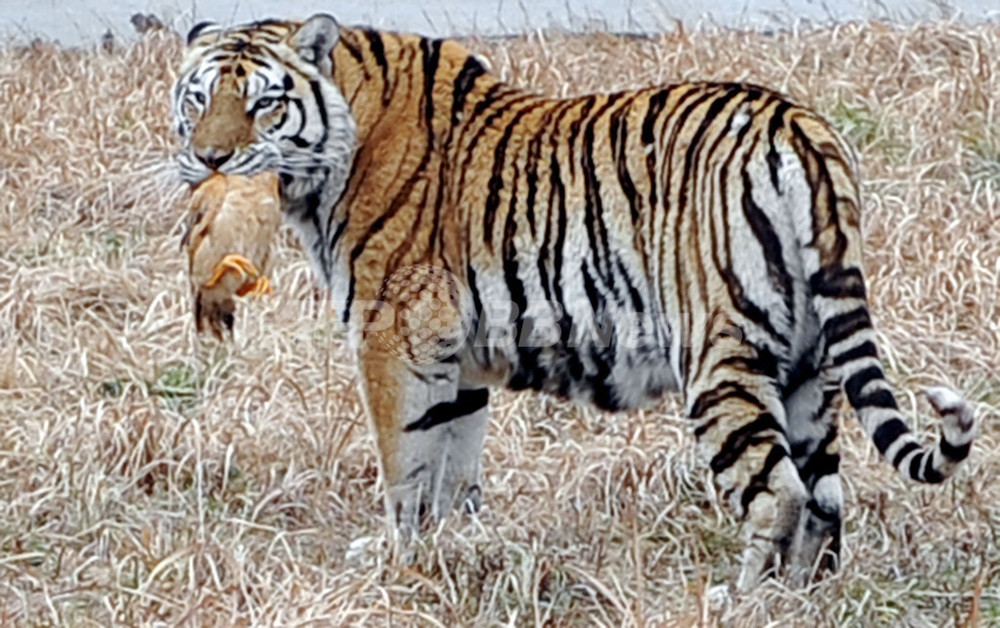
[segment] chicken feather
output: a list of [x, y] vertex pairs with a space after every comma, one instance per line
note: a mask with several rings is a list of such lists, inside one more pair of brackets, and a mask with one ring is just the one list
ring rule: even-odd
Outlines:
[[190, 226], [182, 239], [182, 245], [187, 247], [189, 262], [189, 275], [195, 299], [195, 321], [199, 333], [209, 328], [219, 341], [231, 334], [234, 322], [235, 296], [262, 296], [271, 292], [269, 279], [263, 275], [268, 266], [270, 243], [281, 222], [281, 215], [277, 176], [271, 173], [264, 173], [250, 177], [214, 175], [200, 184], [192, 193]]

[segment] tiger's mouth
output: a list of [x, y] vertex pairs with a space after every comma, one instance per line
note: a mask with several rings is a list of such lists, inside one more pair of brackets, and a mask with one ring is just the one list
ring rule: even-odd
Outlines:
[[273, 151], [265, 149], [250, 150], [236, 149], [230, 152], [222, 152], [212, 149], [198, 151], [194, 146], [190, 145], [183, 148], [178, 154], [176, 159], [182, 180], [195, 186], [215, 174], [250, 176], [270, 171], [280, 174], [286, 169], [282, 166], [280, 156]]

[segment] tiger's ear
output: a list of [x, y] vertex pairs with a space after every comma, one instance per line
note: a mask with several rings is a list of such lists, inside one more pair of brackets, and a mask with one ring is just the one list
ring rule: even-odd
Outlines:
[[188, 33], [186, 39], [187, 46], [189, 46], [199, 37], [205, 34], [219, 30], [220, 28], [217, 23], [210, 21], [202, 21], [195, 25]]
[[312, 16], [291, 36], [291, 45], [303, 59], [319, 68], [324, 75], [331, 75], [332, 67], [331, 53], [339, 38], [339, 26], [335, 19], [328, 14], [320, 13]]

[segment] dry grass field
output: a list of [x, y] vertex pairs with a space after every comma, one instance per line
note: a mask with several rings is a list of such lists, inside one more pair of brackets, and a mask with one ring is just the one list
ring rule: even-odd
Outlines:
[[842, 572], [802, 591], [768, 581], [757, 594], [713, 605], [707, 588], [734, 580], [738, 567], [738, 522], [715, 504], [706, 466], [695, 458], [692, 436], [672, 399], [653, 411], [610, 416], [537, 395], [499, 394], [485, 450], [484, 509], [478, 518], [454, 517], [426, 538], [409, 566], [393, 565], [377, 539], [384, 533], [376, 463], [343, 335], [313, 287], [309, 267], [290, 233], [281, 233], [271, 299], [240, 307], [234, 344], [223, 346], [195, 336], [180, 236], [186, 193], [173, 171], [167, 95], [181, 47], [177, 37], [155, 32], [132, 48], [72, 51], [44, 44], [0, 47], [0, 600], [0, 625], [757, 626], [824, 625], [970, 626], [1000, 624], [1000, 119], [1000, 28], [939, 23], [900, 29], [879, 24], [856, 24], [798, 33], [677, 33], [653, 39], [549, 34], [473, 44], [512, 82], [552, 94], [616, 89], [684, 79], [747, 80], [779, 88], [822, 111], [855, 145], [861, 155], [871, 297], [884, 356], [905, 408], [927, 438], [936, 429], [920, 386], [950, 384], [976, 402], [983, 431], [966, 466], [945, 486], [917, 487], [893, 475], [847, 411], [843, 413], [846, 545]]

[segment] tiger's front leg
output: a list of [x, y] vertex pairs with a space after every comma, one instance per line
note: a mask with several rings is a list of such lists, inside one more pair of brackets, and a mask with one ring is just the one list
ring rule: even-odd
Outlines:
[[488, 416], [488, 391], [484, 388], [466, 388], [461, 385], [459, 365], [453, 362], [416, 363], [383, 350], [374, 343], [368, 343], [360, 349], [359, 360], [367, 408], [377, 441], [385, 492], [386, 515], [389, 525], [406, 541], [419, 531], [422, 515], [428, 515], [433, 522], [442, 519], [455, 507], [464, 504], [469, 513], [479, 510], [481, 490], [479, 486], [480, 460]]

